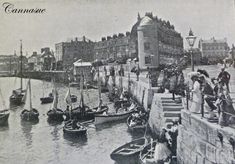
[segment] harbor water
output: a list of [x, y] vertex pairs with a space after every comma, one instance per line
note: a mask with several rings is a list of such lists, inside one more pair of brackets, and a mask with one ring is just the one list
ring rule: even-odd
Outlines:
[[[23, 164], [71, 164], [75, 163], [78, 164], [112, 164], [115, 162], [110, 159], [110, 153], [116, 148], [123, 144], [131, 141], [132, 140], [143, 136], [143, 134], [136, 134], [134, 135], [128, 132], [126, 122], [112, 123], [108, 123], [98, 127], [91, 125], [88, 129], [86, 137], [78, 138], [72, 138], [63, 134], [63, 127], [64, 123], [58, 124], [48, 124], [46, 112], [51, 108], [51, 104], [41, 104], [40, 97], [46, 96], [52, 91], [52, 86], [50, 82], [44, 82], [40, 80], [31, 80], [32, 90], [32, 101], [33, 107], [37, 109], [40, 114], [38, 123], [34, 124], [22, 122], [20, 118], [20, 113], [24, 107], [11, 107], [8, 125], [0, 128], [0, 164], [16, 164], [14, 163]], [[13, 89], [19, 88], [21, 80], [13, 77], [6, 77], [4, 78], [0, 78], [0, 86], [4, 101], [1, 98], [0, 105], [4, 107], [3, 102], [7, 103], [5, 107], [9, 107], [9, 97], [11, 94]], [[98, 105], [98, 91], [94, 89], [84, 91], [85, 103], [92, 108]], [[56, 84], [59, 95], [59, 102], [58, 107], [64, 110], [66, 106], [64, 98], [68, 88], [62, 84]], [[71, 88], [71, 94], [74, 94], [78, 96], [78, 103], [80, 99], [78, 88]], [[103, 103], [108, 103], [107, 95], [102, 94]], [[28, 79], [24, 79], [24, 89]], [[26, 103], [24, 108], [28, 107], [28, 103]], [[76, 102], [74, 106], [79, 105]]]

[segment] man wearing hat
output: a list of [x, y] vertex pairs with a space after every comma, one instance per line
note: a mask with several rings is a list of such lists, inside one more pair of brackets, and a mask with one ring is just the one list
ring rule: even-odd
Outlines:
[[229, 93], [230, 92], [229, 87], [230, 75], [226, 70], [225, 72], [225, 68], [221, 68], [221, 72], [219, 73], [218, 78], [222, 83], [223, 87], [225, 84]]

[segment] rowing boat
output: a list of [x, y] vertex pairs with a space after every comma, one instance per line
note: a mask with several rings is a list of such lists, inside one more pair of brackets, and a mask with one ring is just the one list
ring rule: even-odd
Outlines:
[[117, 162], [123, 164], [125, 163], [130, 164], [134, 164], [138, 163], [138, 159], [141, 149], [142, 151], [146, 143], [146, 138], [140, 138], [135, 140], [134, 140], [119, 147], [113, 151], [110, 155], [111, 159], [112, 159]]

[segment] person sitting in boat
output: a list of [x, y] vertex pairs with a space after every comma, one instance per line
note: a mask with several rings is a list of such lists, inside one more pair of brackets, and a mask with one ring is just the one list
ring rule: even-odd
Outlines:
[[72, 128], [75, 129], [79, 129], [80, 128], [77, 124], [78, 121], [75, 119], [73, 120], [72, 121]]
[[161, 132], [159, 137], [158, 144], [156, 144], [154, 155], [154, 161], [158, 164], [163, 164], [169, 160], [171, 153], [171, 152], [168, 147], [167, 145], [168, 145], [169, 140], [171, 140], [168, 132], [164, 127]]

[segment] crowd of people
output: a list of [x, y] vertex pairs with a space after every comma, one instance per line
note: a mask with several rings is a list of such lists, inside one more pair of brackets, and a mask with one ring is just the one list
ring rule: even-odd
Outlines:
[[[191, 91], [191, 107], [189, 108], [191, 112], [197, 113], [201, 113], [204, 108], [204, 100], [209, 107], [209, 116], [208, 120], [211, 121], [218, 121], [219, 124], [225, 126], [232, 122], [231, 121], [232, 119], [235, 115], [235, 111], [232, 104], [232, 100], [229, 94], [230, 92], [229, 87], [229, 83], [231, 75], [224, 69], [226, 68], [222, 68], [217, 78], [213, 78], [211, 79], [209, 78], [209, 74], [204, 70], [199, 70], [196, 72], [191, 72], [190, 74], [193, 85]], [[214, 112], [217, 111], [219, 112]]]

